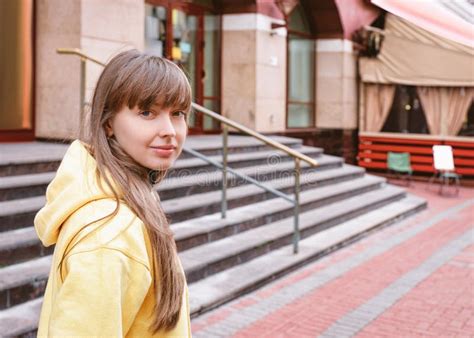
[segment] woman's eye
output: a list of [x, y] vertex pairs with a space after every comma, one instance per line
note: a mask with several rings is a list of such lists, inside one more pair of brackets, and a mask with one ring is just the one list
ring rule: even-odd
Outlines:
[[186, 113], [183, 111], [177, 111], [173, 113], [174, 116], [181, 117], [186, 117]]
[[150, 117], [152, 116], [152, 112], [150, 111], [144, 111], [140, 112], [141, 115], [145, 117]]

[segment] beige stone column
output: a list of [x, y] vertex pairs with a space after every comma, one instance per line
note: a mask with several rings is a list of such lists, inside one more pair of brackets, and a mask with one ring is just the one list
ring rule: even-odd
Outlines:
[[[131, 48], [143, 49], [144, 43], [144, 1], [132, 0], [99, 0], [41, 0], [37, 1], [36, 28], [36, 137], [71, 140], [78, 137], [80, 108], [80, 61], [78, 57], [67, 55], [56, 55], [56, 49], [61, 47], [82, 49], [86, 54], [105, 62], [118, 52]], [[103, 68], [88, 62], [86, 78], [86, 100], [90, 101], [95, 84]]]
[[55, 49], [62, 47], [81, 48], [81, 0], [38, 0], [36, 4], [36, 29], [35, 74], [35, 136], [43, 138], [64, 139], [74, 138], [77, 134], [77, 127], [79, 123], [80, 87], [80, 58], [58, 55]]
[[[81, 47], [84, 52], [97, 59], [106, 62], [115, 55], [122, 51], [134, 48], [141, 50], [144, 48], [145, 0], [81, 0], [82, 5], [81, 26]], [[97, 80], [103, 68], [103, 67], [88, 62], [87, 75], [86, 100], [90, 101]]]
[[316, 45], [317, 52], [316, 83], [316, 126], [319, 128], [352, 130], [357, 128], [358, 119], [357, 110], [357, 90], [356, 55], [353, 51], [351, 41], [340, 39], [318, 39]]
[[281, 28], [271, 32], [271, 22], [283, 23], [281, 21], [258, 13], [236, 14], [223, 15], [222, 50], [222, 114], [234, 120], [260, 132], [276, 132], [285, 130], [286, 72], [286, 30]]

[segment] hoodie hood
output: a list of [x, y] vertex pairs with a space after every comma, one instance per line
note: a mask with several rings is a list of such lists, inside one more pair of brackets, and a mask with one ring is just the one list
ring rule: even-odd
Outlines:
[[[34, 224], [37, 233], [44, 246], [50, 246], [57, 242], [61, 227], [65, 220], [76, 211], [88, 203], [97, 200], [107, 198], [114, 198], [113, 193], [101, 178], [99, 182], [96, 176], [97, 163], [88, 150], [89, 146], [76, 139], [68, 149], [58, 169], [55, 177], [49, 185], [46, 192], [46, 205], [35, 215]], [[121, 198], [121, 192], [111, 179], [110, 180], [114, 188]]]

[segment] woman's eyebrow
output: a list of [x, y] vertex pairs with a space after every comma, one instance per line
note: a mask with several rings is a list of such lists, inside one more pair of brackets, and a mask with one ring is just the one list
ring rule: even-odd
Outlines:
[[164, 106], [153, 104], [153, 105], [141, 108], [144, 110], [153, 110], [157, 112], [159, 112], [163, 110], [164, 109], [168, 110], [169, 108], [170, 113], [178, 111], [184, 111], [186, 112], [187, 110], [185, 106]]
[[185, 112], [186, 108], [185, 106], [177, 105], [173, 106], [169, 105], [171, 106], [166, 106], [161, 108], [168, 109], [171, 111], [175, 111], [184, 110]]

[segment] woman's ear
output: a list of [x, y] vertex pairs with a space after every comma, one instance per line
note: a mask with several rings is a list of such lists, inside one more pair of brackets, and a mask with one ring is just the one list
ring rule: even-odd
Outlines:
[[104, 128], [105, 126], [105, 130], [107, 138], [109, 138], [113, 136], [113, 130], [111, 126], [110, 120], [106, 122]]

